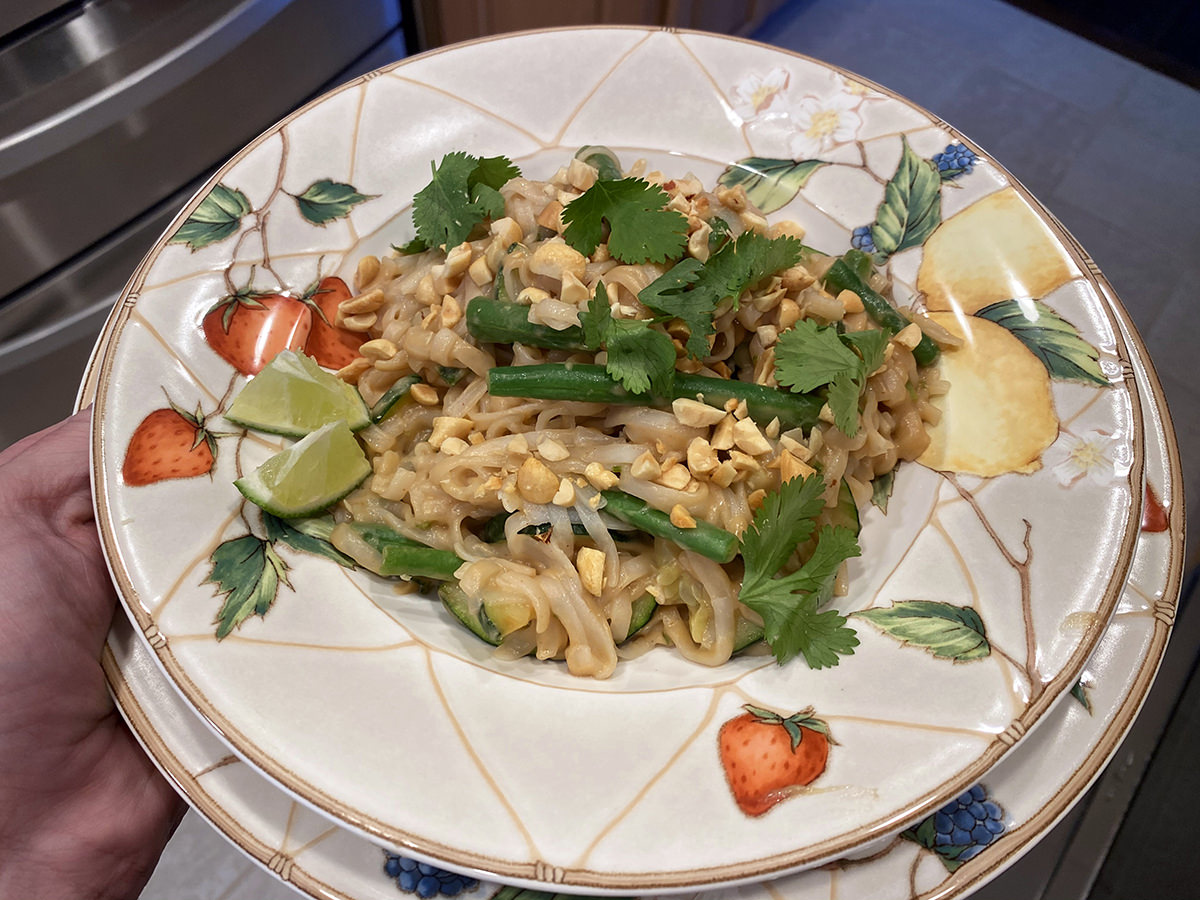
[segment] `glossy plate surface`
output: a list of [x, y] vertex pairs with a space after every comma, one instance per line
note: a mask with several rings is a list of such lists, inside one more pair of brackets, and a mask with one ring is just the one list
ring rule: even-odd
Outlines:
[[[1072, 700], [1054, 707], [1036, 733], [987, 773], [982, 785], [988, 798], [1002, 810], [1003, 831], [961, 865], [911, 839], [887, 838], [865, 858], [835, 862], [826, 867], [721, 893], [745, 900], [875, 900], [879, 898], [941, 900], [963, 897], [1013, 864], [1063, 816], [1100, 773], [1132, 723], [1149, 690], [1167, 644], [1179, 594], [1183, 568], [1183, 507], [1178, 453], [1160, 387], [1135, 354], [1147, 429], [1146, 482], [1151, 492], [1131, 572], [1115, 614], [1080, 678], [1081, 690]], [[351, 900], [389, 900], [399, 888], [415, 895], [410, 883], [377, 845], [315, 813], [245, 764], [200, 721], [160, 672], [148, 647], [124, 619], [116, 621], [103, 662], [123, 713], [159, 766], [201, 814], [246, 854], [312, 897]], [[508, 900], [514, 891], [491, 882], [475, 888], [468, 883], [469, 896]], [[446, 896], [457, 896], [452, 876], [438, 875]]]
[[[140, 266], [109, 324], [95, 371], [95, 490], [103, 541], [124, 605], [170, 681], [241, 757], [297, 797], [354, 830], [406, 851], [513, 880], [593, 891], [666, 890], [760, 878], [829, 860], [924, 817], [985, 775], [1074, 684], [1120, 597], [1136, 544], [1142, 497], [1143, 415], [1116, 303], [1084, 256], [1005, 172], [939, 122], [901, 99], [819, 63], [759, 45], [695, 33], [606, 28], [534, 33], [475, 43], [407, 60], [341, 87], [263, 134], [219, 171]], [[358, 258], [412, 237], [407, 205], [448, 150], [510, 155], [531, 177], [546, 177], [585, 143], [601, 143], [673, 176], [693, 172], [709, 185], [755, 169], [746, 189], [773, 217], [799, 220], [815, 248], [840, 253], [853, 243], [875, 253], [902, 304], [914, 302], [971, 339], [942, 364], [954, 385], [935, 453], [899, 471], [887, 516], [869, 510], [841, 610], [852, 614], [862, 645], [837, 668], [818, 672], [750, 655], [710, 670], [659, 651], [623, 665], [609, 682], [573, 680], [554, 664], [498, 662], [435, 604], [307, 551], [311, 545], [266, 526], [230, 483], [280, 446], [227, 424], [220, 415], [241, 382], [237, 354], [205, 327], [215, 305], [240, 292], [278, 292], [241, 346], [315, 327], [285, 302], [330, 275], [349, 279]], [[716, 749], [717, 731], [747, 703], [788, 715], [811, 705], [838, 739], [818, 780], [759, 818], [743, 815], [732, 800]], [[528, 92], [480, 75], [534, 57], [556, 74]], [[262, 612], [218, 642], [213, 619], [230, 596]], [[148, 430], [162, 447], [184, 435], [186, 455], [145, 451]]]

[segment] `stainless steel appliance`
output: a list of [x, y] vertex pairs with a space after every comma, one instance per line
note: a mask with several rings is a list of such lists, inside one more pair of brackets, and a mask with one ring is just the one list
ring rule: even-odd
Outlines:
[[178, 210], [212, 170], [268, 126], [320, 91], [406, 54], [399, 0], [88, 0], [0, 3], [0, 448], [68, 414], [80, 374], [102, 322], [134, 267]]

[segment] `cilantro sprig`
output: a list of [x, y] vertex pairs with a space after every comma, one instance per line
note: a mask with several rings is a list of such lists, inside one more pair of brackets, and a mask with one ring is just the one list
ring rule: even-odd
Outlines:
[[834, 417], [835, 425], [849, 437], [856, 436], [858, 428], [859, 399], [868, 376], [882, 364], [889, 336], [887, 332], [874, 330], [840, 334], [835, 326], [821, 326], [812, 320], [801, 319], [791, 328], [781, 333], [775, 346], [775, 375], [777, 382], [799, 393], [809, 393], [827, 385], [827, 402]]
[[580, 315], [585, 345], [592, 350], [605, 349], [607, 354], [606, 371], [629, 391], [635, 393], [644, 393], [650, 390], [661, 396], [670, 396], [674, 374], [676, 357], [674, 344], [666, 334], [651, 327], [650, 321], [613, 318], [604, 282], [598, 282], [595, 293], [588, 306]]
[[835, 610], [821, 610], [831, 597], [835, 575], [844, 560], [861, 555], [853, 530], [840, 526], [825, 526], [819, 531], [812, 555], [794, 572], [779, 577], [778, 573], [798, 547], [812, 537], [823, 504], [824, 482], [819, 473], [783, 483], [778, 490], [767, 495], [742, 539], [741, 551], [746, 570], [738, 599], [763, 618], [765, 639], [780, 664], [802, 654], [811, 668], [829, 667], [839, 663], [839, 655], [852, 654], [859, 641], [845, 618]]
[[608, 247], [611, 256], [627, 264], [654, 262], [661, 263], [680, 255], [687, 241], [688, 225], [687, 218], [677, 211], [665, 208], [669, 198], [662, 188], [638, 178], [631, 177], [614, 181], [600, 180], [578, 197], [566, 205], [562, 212], [562, 219], [566, 226], [563, 236], [567, 243], [585, 256], [591, 256], [604, 238], [604, 223], [609, 226]]
[[709, 354], [708, 338], [714, 332], [713, 319], [718, 305], [727, 298], [738, 298], [747, 288], [780, 271], [795, 265], [800, 259], [802, 246], [798, 240], [788, 236], [772, 239], [748, 230], [733, 240], [725, 243], [702, 264], [694, 258], [684, 259], [638, 293], [639, 300], [650, 309], [662, 315], [681, 319], [689, 329], [687, 352], [694, 358], [703, 358]]
[[498, 189], [509, 180], [520, 175], [520, 170], [505, 156], [479, 158], [463, 152], [453, 152], [444, 156], [439, 166], [431, 164], [432, 180], [414, 196], [413, 219], [418, 238], [398, 249], [405, 253], [421, 252], [431, 247], [443, 247], [448, 250], [468, 239], [474, 228], [488, 218], [495, 218], [504, 215], [504, 200]]

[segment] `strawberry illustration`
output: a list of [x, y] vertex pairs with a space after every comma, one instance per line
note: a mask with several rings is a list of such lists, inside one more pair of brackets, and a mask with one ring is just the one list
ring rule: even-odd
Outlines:
[[127, 485], [142, 486], [169, 479], [192, 477], [209, 473], [213, 467], [216, 451], [216, 438], [205, 428], [204, 419], [199, 407], [195, 413], [189, 413], [171, 403], [170, 408], [158, 409], [150, 413], [136, 428], [127, 447], [122, 468], [122, 477]]
[[1169, 526], [1168, 513], [1148, 481], [1145, 486], [1141, 531], [1148, 533], [1159, 533], [1168, 530]]
[[747, 704], [744, 713], [726, 722], [718, 734], [719, 753], [729, 786], [740, 809], [749, 816], [759, 816], [813, 781], [825, 770], [830, 745], [833, 741], [827, 723], [813, 716], [813, 708], [809, 707], [786, 718], [774, 712]]
[[245, 287], [222, 299], [207, 312], [203, 320], [203, 331], [210, 347], [244, 375], [255, 375], [282, 350], [303, 348], [312, 328], [312, 312], [302, 301], [282, 294], [257, 292]]
[[305, 300], [312, 308], [312, 327], [304, 346], [304, 352], [322, 366], [332, 369], [341, 369], [360, 356], [359, 348], [364, 339], [362, 335], [336, 327], [338, 308], [341, 303], [352, 296], [350, 289], [341, 278], [331, 276], [323, 279], [306, 293]]

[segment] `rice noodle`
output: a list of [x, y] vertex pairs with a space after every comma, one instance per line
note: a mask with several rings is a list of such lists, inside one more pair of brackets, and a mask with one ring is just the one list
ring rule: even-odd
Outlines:
[[[730, 659], [740, 623], [762, 626], [759, 616], [739, 602], [741, 561], [722, 564], [625, 524], [604, 511], [603, 489], [618, 489], [683, 522], [688, 516], [742, 536], [765, 492], [777, 489], [789, 457], [821, 472], [828, 507], [835, 507], [843, 481], [858, 504], [870, 502], [873, 479], [922, 453], [938, 413], [931, 401], [948, 388], [933, 371], [919, 368], [910, 349], [892, 340], [883, 365], [866, 380], [858, 431], [852, 438], [828, 422], [784, 434], [758, 426], [760, 442], [735, 443], [730, 434], [747, 413], [734, 404], [699, 423], [667, 408], [492, 396], [486, 375], [496, 365], [524, 366], [550, 362], [604, 363], [606, 353], [481, 343], [467, 330], [466, 305], [502, 295], [528, 306], [527, 320], [560, 331], [577, 326], [602, 280], [615, 317], [653, 319], [637, 295], [670, 267], [662, 263], [628, 264], [611, 258], [604, 243], [586, 258], [562, 241], [559, 201], [579, 193], [565, 166], [555, 181], [514, 178], [502, 187], [506, 218], [494, 221], [491, 233], [456, 248], [385, 257], [365, 289], [380, 289], [385, 299], [364, 339], [396, 349], [361, 360], [352, 376], [369, 405], [406, 375], [424, 381], [382, 421], [359, 432], [374, 473], [337, 508], [333, 544], [366, 567], [378, 569], [380, 553], [355, 531], [355, 524], [384, 525], [409, 539], [457, 554], [465, 562], [455, 574], [471, 615], [490, 617], [502, 635], [497, 656], [563, 660], [572, 674], [606, 679], [618, 663], [666, 643], [695, 663], [716, 666]], [[716, 306], [709, 356], [694, 360], [684, 352], [688, 330], [680, 321], [656, 323], [678, 346], [677, 370], [775, 386], [775, 340], [800, 317], [852, 331], [874, 327], [863, 313], [849, 310], [818, 283], [829, 261], [818, 256], [800, 269], [779, 272]], [[703, 245], [696, 259], [708, 259], [711, 222], [721, 218], [733, 236], [744, 232], [748, 219], [688, 178], [669, 181], [656, 176]], [[630, 637], [648, 594], [658, 603], [650, 622]], [[941, 342], [950, 340], [936, 325], [917, 313], [919, 327]], [[873, 277], [872, 284], [887, 292], [886, 279]]]

